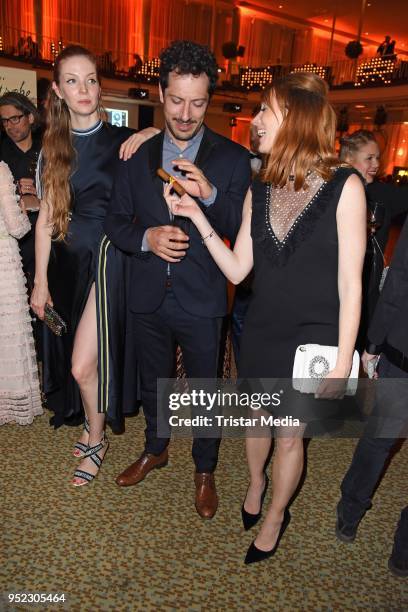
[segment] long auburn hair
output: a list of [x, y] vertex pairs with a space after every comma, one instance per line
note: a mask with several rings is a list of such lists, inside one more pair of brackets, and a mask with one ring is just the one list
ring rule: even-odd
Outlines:
[[294, 187], [296, 191], [306, 187], [306, 178], [309, 171], [317, 171], [326, 181], [331, 178], [333, 169], [338, 163], [335, 152], [336, 115], [327, 98], [328, 86], [321, 78], [312, 73], [299, 72], [290, 74], [276, 81], [264, 92], [263, 102], [272, 108], [272, 100], [274, 96], [283, 115], [283, 121], [279, 129], [271, 151], [267, 157], [266, 165], [260, 175], [261, 181], [268, 182], [277, 187], [283, 187], [289, 179], [290, 175], [294, 174]]
[[[54, 239], [58, 241], [64, 240], [68, 231], [69, 213], [71, 206], [71, 200], [70, 179], [76, 154], [72, 141], [71, 128], [71, 118], [68, 106], [65, 101], [59, 98], [53, 88], [50, 88], [47, 100], [46, 128], [43, 139], [42, 151], [43, 163], [42, 183], [44, 201], [52, 205], [52, 214], [50, 220]], [[80, 45], [72, 45], [65, 48], [58, 56], [55, 61], [53, 75], [54, 82], [59, 85], [62, 61], [74, 57], [83, 56], [90, 60], [95, 66], [98, 82], [100, 83], [96, 59], [90, 51]]]

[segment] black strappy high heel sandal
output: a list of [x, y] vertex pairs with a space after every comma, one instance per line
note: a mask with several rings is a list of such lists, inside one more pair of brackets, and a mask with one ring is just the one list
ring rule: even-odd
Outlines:
[[[88, 449], [88, 445], [80, 442], [77, 442], [74, 446], [73, 456], [76, 458], [83, 458]], [[84, 431], [86, 431], [89, 435], [89, 422], [85, 416], [84, 427]]]
[[[104, 433], [101, 441], [96, 445], [92, 447], [89, 447], [83, 456], [83, 458], [90, 458], [93, 462], [98, 468], [98, 471], [95, 475], [85, 471], [77, 469], [74, 473], [74, 478], [79, 478], [84, 481], [79, 483], [72, 481], [72, 486], [80, 486], [87, 485], [95, 479], [99, 472], [99, 470], [106, 455], [106, 453], [109, 447], [109, 442]], [[104, 448], [106, 449], [103, 457], [98, 456], [98, 452]]]

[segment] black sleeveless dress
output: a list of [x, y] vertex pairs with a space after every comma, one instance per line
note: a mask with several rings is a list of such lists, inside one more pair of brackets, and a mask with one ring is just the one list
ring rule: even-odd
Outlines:
[[[47, 407], [55, 413], [50, 423], [57, 427], [65, 424], [75, 425], [83, 420], [83, 409], [79, 389], [71, 374], [71, 360], [75, 334], [86, 304], [92, 284], [96, 281], [100, 246], [103, 236], [103, 224], [111, 194], [119, 147], [134, 131], [127, 128], [119, 128], [100, 121], [89, 130], [73, 130], [73, 143], [77, 156], [71, 179], [72, 203], [68, 232], [65, 241], [53, 242], [48, 274], [49, 287], [55, 308], [67, 324], [68, 333], [58, 338], [45, 326], [44, 351], [44, 389], [47, 399]], [[112, 285], [117, 292], [119, 278], [123, 279], [125, 261], [123, 255], [111, 247], [112, 256], [105, 265], [105, 271], [112, 276]], [[99, 288], [97, 282], [96, 287], [98, 315], [98, 322], [101, 318], [99, 308]], [[118, 308], [125, 305], [125, 294], [117, 299]], [[120, 371], [123, 364], [119, 364], [111, 371]], [[118, 339], [123, 337], [123, 330], [118, 329]], [[125, 284], [121, 282], [120, 289], [123, 294]], [[112, 420], [117, 417], [113, 413]], [[132, 373], [132, 382], [135, 377]]]
[[[248, 381], [253, 391], [258, 391], [259, 379], [279, 379], [278, 385], [290, 389], [295, 353], [299, 345], [309, 343], [337, 346], [339, 330], [338, 261], [338, 242], [336, 216], [337, 207], [345, 181], [355, 170], [339, 166], [334, 172], [332, 179], [324, 183], [293, 223], [285, 239], [281, 242], [276, 238], [270, 222], [267, 192], [269, 185], [256, 180], [252, 187], [252, 217], [251, 234], [253, 242], [254, 274], [252, 299], [246, 316], [242, 338], [239, 377]], [[288, 413], [305, 421], [309, 420], [303, 412], [306, 395], [292, 391]], [[329, 400], [315, 400], [313, 404], [327, 404]], [[294, 404], [298, 398], [299, 402], [298, 413]]]

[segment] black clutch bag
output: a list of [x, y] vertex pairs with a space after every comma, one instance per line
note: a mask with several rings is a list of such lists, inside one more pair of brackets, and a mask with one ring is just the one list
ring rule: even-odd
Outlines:
[[61, 336], [62, 334], [67, 332], [67, 326], [65, 322], [59, 314], [47, 303], [44, 309], [44, 322], [50, 329], [55, 335]]

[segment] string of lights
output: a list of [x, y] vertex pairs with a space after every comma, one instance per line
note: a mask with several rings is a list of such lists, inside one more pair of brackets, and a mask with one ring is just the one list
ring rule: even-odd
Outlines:
[[378, 83], [387, 85], [391, 83], [395, 66], [395, 59], [389, 58], [379, 58], [373, 58], [366, 62], [360, 64], [357, 70], [356, 79], [354, 86], [359, 87], [363, 85], [380, 84]]
[[141, 80], [145, 82], [150, 82], [154, 83], [158, 81], [159, 75], [160, 62], [159, 58], [154, 58], [143, 63], [141, 67], [136, 73], [137, 77]]
[[288, 73], [293, 72], [308, 72], [316, 74], [325, 80], [329, 80], [330, 68], [312, 63], [306, 63], [302, 65], [294, 67], [286, 67], [279, 65], [260, 68], [245, 67], [240, 69], [240, 86], [247, 91], [255, 91], [263, 89], [275, 79]]

